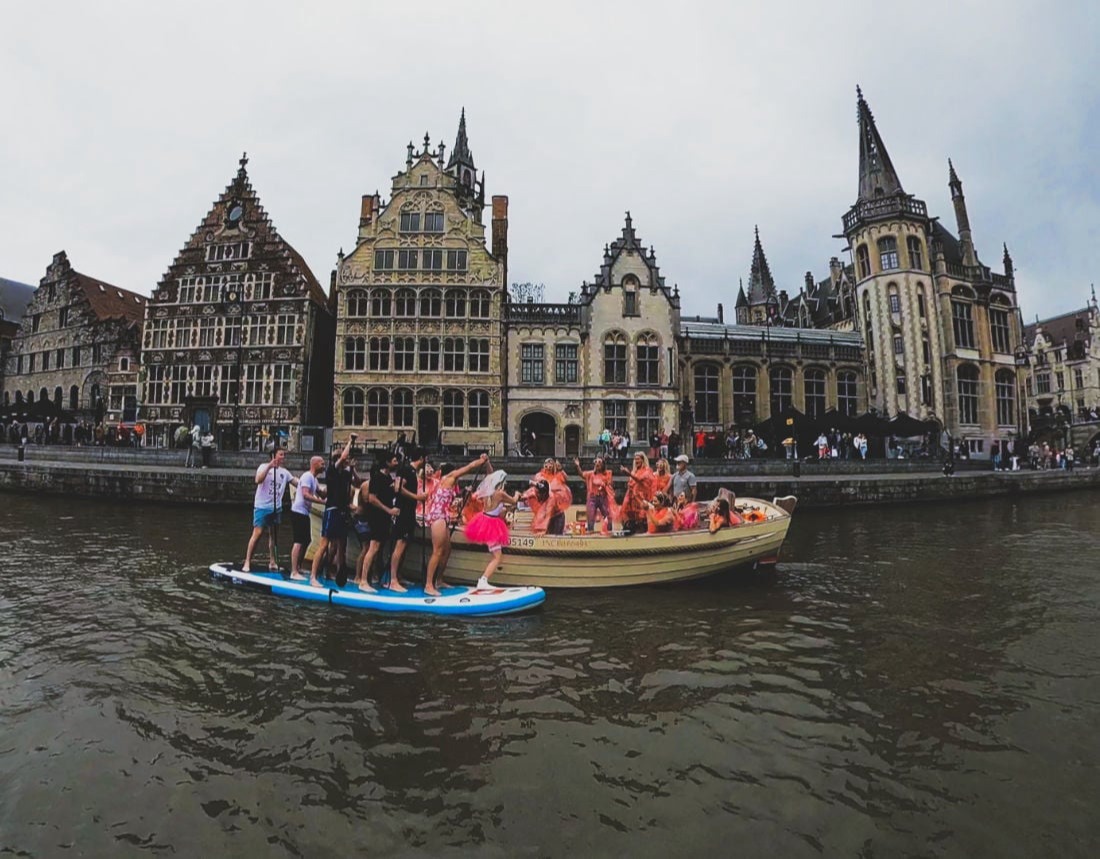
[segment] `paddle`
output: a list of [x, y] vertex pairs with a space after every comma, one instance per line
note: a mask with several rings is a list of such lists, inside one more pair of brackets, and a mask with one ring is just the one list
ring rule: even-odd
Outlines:
[[[273, 470], [272, 489], [272, 514], [271, 534], [273, 558], [275, 562], [273, 572], [279, 572], [277, 527], [278, 523], [278, 475], [279, 467], [276, 465]], [[275, 451], [273, 451], [273, 459], [275, 455]]]

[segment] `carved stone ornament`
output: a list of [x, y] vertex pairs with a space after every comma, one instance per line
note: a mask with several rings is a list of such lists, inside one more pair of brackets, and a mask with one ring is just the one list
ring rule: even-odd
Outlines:
[[288, 361], [291, 357], [291, 354], [289, 350], [282, 350], [277, 352], [275, 356], [278, 360]]
[[163, 353], [159, 352], [154, 352], [151, 356], [150, 360], [154, 363], [158, 364], [163, 363], [165, 357]]
[[213, 304], [208, 304], [203, 307], [202, 311], [201, 311], [203, 315], [211, 315], [217, 312]]
[[211, 352], [207, 351], [201, 351], [198, 356], [199, 360], [203, 362], [210, 362], [212, 358]]
[[429, 406], [438, 404], [440, 399], [439, 390], [432, 388], [428, 388], [417, 391], [416, 396], [416, 401], [418, 405], [424, 405]]
[[155, 312], [155, 316], [158, 318], [166, 318], [169, 312], [167, 307], [158, 307]]

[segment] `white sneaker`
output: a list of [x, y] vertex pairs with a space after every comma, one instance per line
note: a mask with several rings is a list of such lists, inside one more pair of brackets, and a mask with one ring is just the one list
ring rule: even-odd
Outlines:
[[491, 588], [488, 579], [483, 576], [478, 579], [476, 590], [486, 590]]

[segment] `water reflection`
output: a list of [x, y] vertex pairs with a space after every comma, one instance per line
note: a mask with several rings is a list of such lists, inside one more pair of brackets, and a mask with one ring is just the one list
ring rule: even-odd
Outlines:
[[[1, 573], [0, 841], [10, 849], [49, 854], [68, 842], [96, 855], [125, 848], [246, 853], [469, 852], [504, 855], [711, 853], [730, 844], [789, 854], [1019, 853], [1056, 844], [1070, 855], [1092, 823], [1074, 814], [1074, 798], [1096, 790], [1095, 771], [1082, 769], [1080, 749], [1091, 748], [1096, 689], [1097, 513], [1079, 493], [1028, 505], [1006, 502], [901, 510], [798, 514], [781, 572], [674, 588], [553, 594], [541, 614], [472, 622], [376, 617], [319, 605], [301, 605], [214, 584], [202, 574], [206, 562], [240, 554], [243, 517], [220, 510], [110, 508], [74, 518], [66, 502], [33, 500], [0, 512], [9, 562]], [[1056, 722], [1063, 749], [1048, 736]]]

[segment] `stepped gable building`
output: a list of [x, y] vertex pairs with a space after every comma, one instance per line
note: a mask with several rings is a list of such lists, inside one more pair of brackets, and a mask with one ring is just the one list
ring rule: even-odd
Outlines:
[[137, 408], [137, 360], [141, 323], [145, 312], [146, 298], [74, 270], [64, 250], [56, 254], [23, 313], [8, 355], [4, 386], [4, 404], [25, 409], [29, 416], [43, 418], [61, 415], [67, 420], [99, 422], [134, 419]]
[[953, 201], [958, 235], [951, 234], [938, 220], [929, 218], [925, 202], [905, 192], [863, 94], [857, 89], [859, 141], [859, 179], [857, 200], [843, 217], [844, 234], [854, 254], [858, 329], [865, 339], [870, 404], [888, 416], [903, 412], [920, 419], [936, 419], [956, 438], [964, 440], [973, 456], [988, 457], [991, 441], [1020, 433], [1015, 352], [1023, 342], [1011, 261], [1005, 249], [1005, 273], [996, 273], [980, 261], [973, 239], [961, 183], [950, 160], [948, 182]]
[[[3, 391], [3, 379], [7, 365], [7, 357], [11, 343], [18, 331], [19, 325], [35, 291], [33, 286], [0, 277], [0, 391]], [[3, 405], [9, 405], [11, 398], [10, 393]]]
[[677, 342], [680, 322], [679, 290], [668, 287], [657, 265], [653, 247], [647, 250], [636, 234], [629, 211], [620, 237], [605, 247], [602, 264], [592, 283], [583, 283], [578, 299], [567, 304], [509, 304], [506, 309], [507, 338], [508, 438], [526, 440], [539, 455], [573, 456], [596, 438], [604, 427], [631, 433], [634, 447], [647, 446], [651, 434], [678, 428], [680, 392]]
[[182, 424], [210, 429], [222, 449], [256, 449], [276, 435], [296, 449], [314, 449], [318, 441], [302, 428], [327, 425], [331, 419], [333, 320], [324, 291], [301, 256], [274, 228], [247, 176], [247, 157], [242, 157], [237, 173], [178, 254], [149, 299], [143, 334], [144, 402], [148, 443], [169, 444], [173, 431]]
[[1025, 385], [1030, 425], [1033, 431], [1041, 435], [1057, 436], [1052, 430], [1072, 424], [1096, 422], [1100, 413], [1100, 308], [1093, 288], [1091, 299], [1084, 308], [1025, 326], [1024, 335], [1029, 360]]
[[334, 276], [337, 317], [337, 350], [334, 399], [336, 439], [355, 431], [369, 443], [391, 442], [400, 432], [432, 449], [441, 444], [498, 450], [503, 436], [504, 407], [503, 309], [506, 301], [508, 197], [493, 196], [491, 245], [486, 237], [484, 172], [478, 180], [462, 111], [455, 146], [446, 160], [444, 143], [431, 150], [428, 134], [419, 152], [409, 143], [404, 169], [393, 177], [389, 202], [384, 203], [378, 193], [363, 196], [356, 247], [346, 256], [341, 252]]

